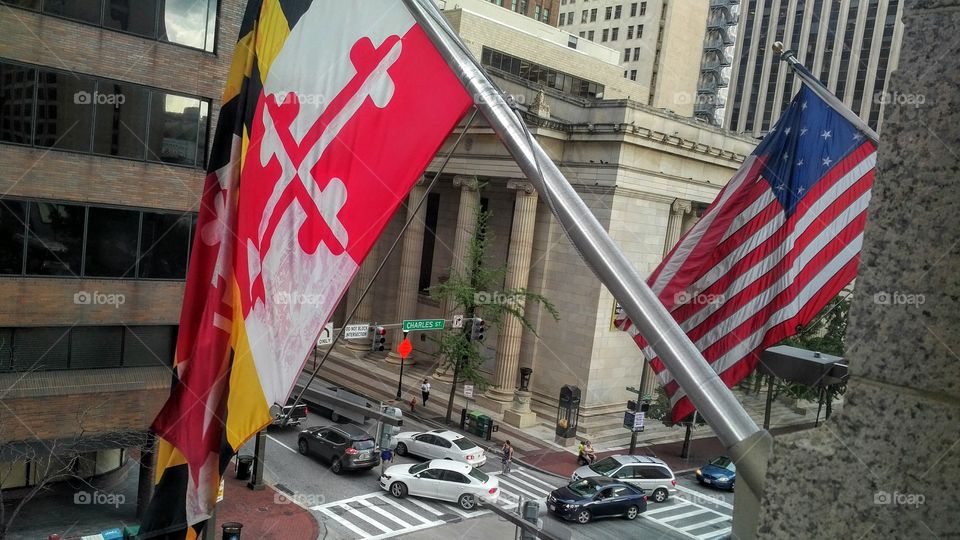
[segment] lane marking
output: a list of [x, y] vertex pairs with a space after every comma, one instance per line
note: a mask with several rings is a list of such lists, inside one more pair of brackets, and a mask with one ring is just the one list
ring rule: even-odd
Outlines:
[[401, 525], [402, 528], [407, 529], [412, 527], [412, 525], [404, 521], [398, 517], [384, 510], [376, 505], [371, 503], [369, 499], [358, 500], [357, 503], [362, 505], [387, 518]]
[[427, 518], [421, 515], [414, 512], [395, 501], [389, 496], [381, 496], [380, 499], [391, 505], [395, 508], [409, 515], [422, 522], [427, 523], [444, 523], [441, 521], [431, 521]]
[[706, 521], [698, 522], [698, 523], [683, 527], [680, 529], [686, 532], [708, 527], [709, 526], [714, 524], [723, 522], [727, 522], [731, 520], [731, 518], [726, 516], [715, 518]]
[[514, 483], [506, 480], [508, 479], [501, 477], [499, 482], [502, 490], [505, 483], [511, 491], [517, 491], [524, 494], [537, 499], [546, 497], [546, 494], [542, 494], [532, 492], [512, 484]]
[[711, 497], [700, 492], [683, 487], [684, 486], [677, 485], [676, 488], [681, 491], [690, 494], [694, 495], [697, 499], [703, 501], [704, 497], [710, 498], [710, 502], [707, 504], [714, 504], [733, 510], [734, 506], [731, 504], [719, 499], [719, 498], [715, 500]]
[[362, 539], [370, 538], [370, 535], [352, 524], [327, 508], [316, 507], [315, 509], [326, 515], [342, 526], [357, 534]]
[[[341, 507], [347, 509], [347, 511], [376, 528], [385, 533], [391, 533], [396, 532], [392, 529], [384, 526], [377, 521], [370, 518], [347, 504], [340, 504]], [[357, 504], [360, 504], [359, 500]]]
[[664, 521], [668, 521], [672, 522], [684, 519], [707, 512], [711, 514], [715, 514], [717, 513], [708, 509], [697, 508], [683, 513], [668, 516], [663, 518], [658, 518]]
[[432, 507], [424, 503], [419, 501], [412, 497], [408, 497], [403, 500], [405, 500], [428, 511], [437, 516], [443, 515], [445, 513], [436, 510]]
[[554, 486], [546, 482], [535, 477], [531, 474], [529, 474], [521, 470], [515, 472], [517, 472], [522, 475], [532, 480], [545, 486], [550, 492], [557, 488], [557, 486]]
[[381, 540], [398, 536], [421, 530], [426, 529], [445, 524], [443, 521], [433, 521], [402, 530], [370, 537], [369, 540]]
[[299, 452], [270, 435], [267, 435], [267, 439], [268, 439], [292, 452], [296, 454], [299, 454]]
[[328, 508], [356, 501], [373, 497], [380, 496], [383, 492], [372, 492], [345, 499], [334, 501], [320, 505], [315, 506], [310, 508], [312, 510], [319, 510], [324, 508]]
[[693, 504], [687, 502], [681, 503], [676, 503], [668, 505], [651, 510], [649, 506], [646, 512], [644, 512], [644, 515], [650, 515], [657, 514], [686, 507], [686, 506], [690, 506]]
[[732, 527], [727, 527], [727, 528], [702, 535], [696, 537], [698, 540], [710, 538], [717, 539], [722, 538], [726, 538], [732, 530]]

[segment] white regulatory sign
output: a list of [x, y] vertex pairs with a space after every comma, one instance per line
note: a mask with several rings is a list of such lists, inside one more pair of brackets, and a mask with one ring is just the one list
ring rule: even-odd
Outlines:
[[452, 321], [452, 328], [463, 328], [464, 320], [464, 316], [462, 315], [454, 315]]
[[317, 344], [319, 346], [331, 345], [333, 342], [334, 326], [332, 322], [329, 322], [323, 329], [318, 339]]
[[354, 324], [346, 325], [344, 331], [344, 338], [349, 339], [364, 339], [368, 337], [369, 331], [369, 322], [364, 324]]
[[474, 386], [472, 385], [464, 385], [463, 391], [466, 398], [473, 398], [474, 394]]

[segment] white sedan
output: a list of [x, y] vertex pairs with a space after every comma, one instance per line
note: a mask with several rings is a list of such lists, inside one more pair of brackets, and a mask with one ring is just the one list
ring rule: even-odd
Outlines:
[[500, 492], [497, 478], [491, 476], [467, 464], [449, 460], [439, 459], [416, 464], [405, 464], [390, 466], [380, 477], [380, 486], [397, 498], [404, 498], [407, 494], [417, 496], [455, 502], [464, 510], [470, 510], [476, 507], [479, 501], [488, 504], [495, 504], [499, 497]]
[[477, 467], [482, 466], [487, 461], [484, 450], [468, 439], [453, 431], [439, 429], [426, 432], [404, 432], [395, 436], [396, 446], [396, 453], [401, 456], [411, 454], [430, 459], [447, 459], [461, 462]]

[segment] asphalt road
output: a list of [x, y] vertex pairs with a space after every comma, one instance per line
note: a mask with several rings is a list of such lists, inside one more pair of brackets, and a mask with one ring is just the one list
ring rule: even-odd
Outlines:
[[[296, 450], [299, 431], [303, 427], [330, 424], [330, 419], [312, 413], [300, 427], [271, 428], [268, 433], [264, 480], [284, 494], [276, 496], [279, 502], [297, 504], [310, 510], [321, 525], [321, 538], [334, 539], [437, 538], [475, 538], [482, 540], [513, 537], [514, 526], [490, 510], [483, 508], [468, 512], [463, 511], [454, 504], [412, 497], [398, 500], [381, 491], [378, 484], [379, 468], [364, 472], [346, 472], [340, 476], [330, 473], [327, 464], [314, 457], [301, 456]], [[563, 522], [545, 512], [544, 499], [551, 490], [564, 484], [563, 479], [521, 466], [516, 466], [509, 476], [500, 478], [502, 493], [500, 506], [509, 510], [516, 509], [519, 497], [541, 501], [543, 528], [559, 538], [594, 540], [619, 540], [625, 538], [656, 538], [709, 540], [730, 537], [733, 494], [698, 486], [691, 473], [678, 478], [678, 494], [664, 503], [650, 503], [647, 511], [634, 521], [615, 518], [595, 521], [586, 525]], [[406, 418], [403, 430], [425, 430], [430, 428]], [[495, 455], [483, 469], [488, 473], [499, 474]], [[394, 464], [419, 461], [410, 457], [396, 457]], [[378, 424], [372, 421], [364, 427], [373, 435]], [[242, 450], [242, 454], [253, 454], [252, 441]]]

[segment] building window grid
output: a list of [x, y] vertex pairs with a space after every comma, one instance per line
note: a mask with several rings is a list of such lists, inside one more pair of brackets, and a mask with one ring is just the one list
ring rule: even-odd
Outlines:
[[868, 7], [863, 35], [862, 37], [853, 97], [853, 104], [852, 108], [855, 113], [859, 114], [862, 103], [866, 76], [869, 65], [870, 50], [877, 18], [877, 11], [880, 4], [876, 1], [871, 1]]
[[848, 77], [848, 72], [854, 36], [856, 28], [857, 13], [860, 7], [859, 0], [851, 0], [848, 12], [845, 30], [843, 38], [843, 49], [838, 70], [838, 74], [837, 85], [835, 95], [842, 101], [844, 100]]
[[882, 107], [879, 101], [875, 97], [887, 91], [885, 85], [886, 81], [893, 36], [897, 19], [899, 4], [899, 0], [892, 0], [889, 4], [879, 51], [878, 56], [877, 71], [874, 86], [873, 102], [871, 106], [868, 122], [872, 129], [877, 129], [879, 120], [880, 112]]
[[605, 20], [610, 20], [612, 17], [613, 11], [613, 7], [608, 5], [605, 9], [604, 21]]
[[[749, 103], [756, 103], [759, 98], [760, 86], [760, 78], [765, 60], [766, 50], [766, 41], [767, 33], [762, 30], [769, 29], [770, 10], [765, 10], [759, 26], [761, 30], [758, 43], [757, 54], [749, 96]], [[744, 127], [744, 131], [753, 132], [755, 121], [760, 119], [755, 119], [756, 107], [749, 108]], [[767, 0], [767, 6], [771, 3]]]
[[627, 27], [627, 38], [628, 40], [633, 39], [634, 35], [634, 27], [635, 26], [631, 25]]
[[637, 3], [632, 3], [630, 7], [630, 17], [633, 17], [637, 15], [637, 11], [638, 5]]
[[546, 86], [565, 93], [580, 97], [601, 99], [605, 89], [604, 85], [551, 69], [544, 66], [484, 47], [481, 56], [481, 63], [485, 66]]
[[639, 15], [643, 16], [644, 15], [646, 14], [647, 1], [646, 3], [645, 1], [640, 3], [640, 10]]
[[[775, 62], [771, 64], [766, 92], [764, 99], [765, 104], [761, 129], [765, 131], [769, 129], [772, 116], [775, 93], [780, 74], [780, 62]], [[788, 7], [787, 3], [781, 3], [779, 11], [775, 37], [775, 41], [783, 41], [785, 30], [785, 26], [788, 13]]]
[[622, 7], [621, 5], [617, 5], [614, 9], [614, 19], [620, 19], [622, 14]]
[[599, 9], [595, 8], [590, 10], [590, 22], [595, 22], [597, 17], [597, 12], [598, 10]]
[[619, 27], [615, 27], [611, 29], [611, 41], [617, 41], [618, 39]]
[[736, 86], [733, 93], [733, 101], [734, 105], [731, 116], [730, 127], [731, 131], [737, 131], [739, 126], [739, 118], [741, 103], [746, 93], [744, 86], [752, 40], [752, 35], [755, 24], [755, 17], [750, 15], [755, 15], [756, 0], [750, 0], [747, 9], [745, 16], [746, 17], [740, 56], [737, 63], [738, 67]]
[[830, 70], [834, 54], [834, 47], [841, 6], [839, 2], [833, 2], [831, 5], [827, 29], [827, 33], [823, 55], [823, 61], [820, 79], [829, 85], [830, 74]]
[[637, 25], [636, 36], [637, 40], [643, 37], [644, 24], [639, 24], [641, 25]]

